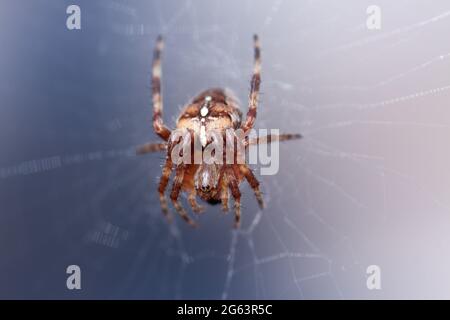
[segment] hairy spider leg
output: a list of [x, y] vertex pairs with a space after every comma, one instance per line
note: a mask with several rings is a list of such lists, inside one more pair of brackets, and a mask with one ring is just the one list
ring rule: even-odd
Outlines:
[[158, 189], [160, 202], [162, 211], [163, 213], [169, 221], [170, 222], [172, 221], [172, 217], [170, 213], [169, 212], [166, 198], [164, 194], [169, 181], [172, 170], [173, 165], [170, 154], [170, 150], [168, 150], [168, 151], [165, 163], [162, 171], [162, 175], [161, 175]]
[[228, 166], [224, 164], [220, 170], [220, 176], [218, 186], [219, 184], [220, 192], [220, 201], [222, 205], [222, 211], [225, 213], [229, 212], [228, 211], [228, 202], [229, 198], [228, 191], [228, 187], [227, 170]]
[[170, 197], [175, 208], [177, 212], [189, 225], [193, 227], [197, 227], [197, 225], [189, 216], [183, 207], [178, 199], [181, 189], [184, 177], [185, 168], [183, 164], [181, 164], [177, 166], [175, 176], [173, 182], [172, 190], [170, 196]]
[[265, 208], [264, 207], [264, 202], [259, 187], [260, 183], [254, 175], [251, 169], [246, 165], [240, 165], [239, 167], [241, 172], [244, 176], [253, 190], [256, 198], [261, 209]]
[[145, 143], [147, 144], [142, 145], [137, 148], [136, 153], [138, 155], [142, 155], [147, 153], [163, 151], [167, 149], [167, 144], [165, 143]]
[[192, 188], [189, 193], [188, 197], [188, 201], [194, 213], [200, 214], [201, 213], [205, 210], [203, 206], [197, 203], [196, 198], [197, 194], [195, 188]]
[[253, 75], [251, 81], [251, 87], [249, 96], [248, 109], [245, 122], [241, 126], [245, 134], [246, 133], [253, 128], [256, 118], [259, 95], [261, 79], [260, 75], [261, 69], [260, 44], [258, 36], [254, 34], [254, 64]]
[[273, 135], [269, 135], [255, 138], [251, 139], [246, 138], [245, 145], [246, 147], [251, 145], [268, 144], [273, 143], [271, 142], [277, 141], [281, 142], [290, 140], [301, 139], [303, 135], [297, 134], [287, 134]]
[[161, 87], [161, 79], [162, 73], [161, 62], [161, 58], [163, 47], [163, 40], [161, 35], [157, 37], [156, 45], [154, 51], [152, 67], [152, 91], [153, 113], [153, 127], [156, 134], [166, 141], [169, 139], [171, 132], [163, 123], [162, 115], [163, 105]]
[[233, 171], [234, 170], [227, 169], [228, 175], [229, 187], [234, 200], [234, 204], [235, 220], [234, 227], [239, 229], [241, 217], [241, 206], [240, 201], [241, 197], [241, 193], [239, 189], [239, 184], [238, 180]]

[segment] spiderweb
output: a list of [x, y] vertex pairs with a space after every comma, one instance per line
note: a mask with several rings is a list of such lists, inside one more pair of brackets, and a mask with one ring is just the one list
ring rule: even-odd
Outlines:
[[[450, 132], [450, 41], [446, 41], [450, 24], [450, 5], [445, 1], [378, 1], [382, 20], [381, 30], [366, 29], [366, 8], [373, 3], [357, 1], [339, 3], [332, 1], [116, 1], [81, 2], [84, 35], [71, 38], [85, 49], [76, 59], [90, 79], [65, 93], [72, 96], [83, 91], [84, 97], [73, 102], [77, 109], [65, 109], [75, 117], [74, 125], [65, 127], [63, 137], [71, 143], [56, 147], [1, 161], [0, 182], [7, 212], [21, 212], [25, 218], [46, 209], [46, 225], [35, 222], [28, 240], [37, 239], [41, 249], [49, 241], [61, 240], [61, 245], [52, 245], [31, 280], [26, 266], [13, 272], [7, 262], [5, 268], [17, 278], [30, 278], [28, 296], [39, 296], [45, 291], [48, 296], [70, 297], [75, 294], [64, 289], [64, 266], [70, 263], [81, 265], [84, 288], [77, 297], [259, 299], [450, 297], [443, 283], [450, 281], [448, 252], [450, 216], [450, 172], [446, 170], [450, 157], [447, 139]], [[242, 183], [242, 229], [232, 230], [233, 214], [223, 215], [219, 207], [207, 206], [206, 214], [196, 217], [201, 227], [194, 231], [180, 219], [168, 226], [160, 211], [156, 190], [164, 155], [134, 156], [134, 146], [157, 139], [151, 129], [149, 77], [152, 47], [157, 34], [162, 33], [166, 40], [163, 65], [164, 119], [172, 128], [181, 106], [196, 93], [212, 85], [232, 88], [245, 104], [252, 67], [252, 33], [259, 33], [262, 44], [262, 96], [257, 119], [257, 128], [279, 128], [281, 132], [303, 134], [303, 140], [280, 144], [280, 171], [275, 176], [259, 176], [267, 209], [259, 210], [250, 187]], [[368, 265], [379, 265], [382, 279], [382, 290], [368, 290], [366, 283]], [[36, 191], [39, 196], [28, 205], [17, 205], [21, 198]], [[10, 280], [10, 293], [21, 296], [26, 285], [13, 289], [19, 280]], [[12, 223], [24, 234], [32, 228], [16, 220]], [[17, 252], [35, 250], [34, 245], [22, 244]], [[64, 130], [53, 124], [49, 134], [59, 134]], [[28, 261], [18, 253], [10, 262]], [[45, 193], [40, 186], [49, 186]]]

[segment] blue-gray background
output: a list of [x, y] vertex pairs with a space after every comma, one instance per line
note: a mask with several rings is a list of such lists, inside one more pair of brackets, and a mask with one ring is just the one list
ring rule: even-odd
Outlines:
[[[24, 1], [0, 0], [0, 298], [271, 298], [450, 298], [450, 151], [450, 39], [450, 5], [448, 1], [283, 1], [279, 0], [193, 1]], [[161, 216], [156, 191], [163, 155], [154, 154], [138, 158], [133, 155], [133, 146], [158, 138], [152, 133], [149, 81], [151, 53], [155, 37], [162, 32], [166, 39], [163, 68], [165, 120], [172, 127], [180, 107], [197, 92], [209, 86], [230, 86], [244, 102], [247, 96], [252, 65], [252, 34], [256, 32], [261, 36], [263, 67], [262, 99], [257, 124], [259, 128], [278, 128], [284, 132], [301, 132], [305, 139], [281, 145], [280, 172], [275, 176], [260, 176], [268, 208], [259, 212], [249, 186], [243, 185], [243, 225], [240, 231], [232, 230], [232, 215], [222, 215], [218, 207], [208, 207], [207, 213], [198, 218], [200, 229], [192, 230], [179, 219], [170, 227]], [[82, 271], [82, 291], [66, 290], [66, 266], [78, 264]], [[66, 7], [74, 2], [81, 7], [81, 30], [69, 31], [66, 27]], [[366, 286], [366, 267], [373, 264], [381, 268], [382, 290], [369, 291]], [[381, 7], [381, 30], [366, 29], [366, 8], [373, 3]]]

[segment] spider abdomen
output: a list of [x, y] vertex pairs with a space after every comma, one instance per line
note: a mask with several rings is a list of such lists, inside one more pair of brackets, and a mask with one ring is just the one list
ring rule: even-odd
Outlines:
[[222, 132], [229, 128], [236, 129], [240, 127], [242, 114], [240, 110], [238, 101], [229, 89], [212, 88], [204, 91], [199, 94], [190, 101], [183, 110], [177, 122], [177, 128], [191, 130], [201, 136], [203, 132], [207, 133], [213, 130], [217, 132]]

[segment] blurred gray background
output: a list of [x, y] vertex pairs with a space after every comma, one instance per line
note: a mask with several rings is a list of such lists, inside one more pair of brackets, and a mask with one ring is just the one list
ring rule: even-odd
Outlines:
[[[0, 0], [0, 298], [216, 299], [409, 298], [450, 298], [450, 151], [449, 147], [450, 127], [450, 3], [446, 1], [283, 1], [279, 0], [201, 1], [22, 1]], [[163, 65], [163, 84], [166, 122], [173, 128], [180, 107], [200, 90], [214, 85], [232, 88], [242, 101], [246, 101], [252, 67], [252, 33], [259, 33], [262, 45], [262, 96], [256, 127], [303, 133], [304, 140], [282, 144], [279, 174], [260, 177], [267, 207], [260, 212], [250, 188], [243, 183], [243, 227], [238, 231], [232, 230], [232, 215], [223, 215], [219, 207], [208, 206], [206, 214], [197, 218], [201, 228], [194, 231], [178, 218], [170, 227], [161, 215], [156, 189], [164, 156], [159, 153], [136, 158], [133, 146], [158, 140], [151, 127], [150, 71], [153, 43], [159, 32], [167, 39]], [[78, 264], [82, 271], [82, 291], [71, 291], [66, 289], [66, 266]], [[81, 7], [81, 30], [66, 29], [66, 6], [75, 3]], [[381, 270], [381, 290], [367, 290], [366, 267], [377, 264]], [[368, 30], [366, 8], [373, 3], [381, 8], [381, 30]]]

